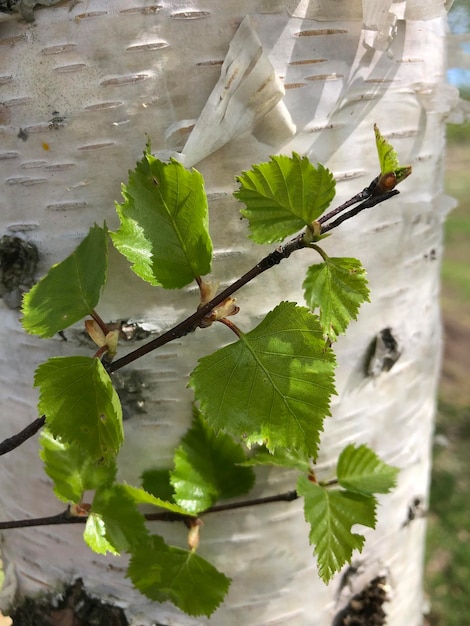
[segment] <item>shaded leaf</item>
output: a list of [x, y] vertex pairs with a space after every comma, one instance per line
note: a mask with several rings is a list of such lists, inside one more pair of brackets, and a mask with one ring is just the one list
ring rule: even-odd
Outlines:
[[199, 276], [209, 273], [211, 269], [212, 245], [208, 230], [208, 209], [203, 178], [196, 170], [187, 170], [175, 160], [165, 163], [152, 156], [148, 145], [143, 158], [129, 174], [129, 183], [122, 186], [123, 203], [116, 206], [121, 225], [118, 231], [111, 234], [114, 245], [132, 264], [133, 271], [147, 282], [170, 289], [183, 287]]
[[156, 497], [170, 502], [174, 502], [174, 489], [170, 479], [170, 469], [150, 469], [143, 472], [141, 477], [142, 479], [142, 488], [150, 494]]
[[174, 461], [175, 465], [174, 470], [170, 472], [171, 482], [175, 491], [175, 501], [186, 510], [196, 514], [212, 506], [218, 499], [239, 496], [249, 491], [254, 483], [255, 478], [252, 469], [236, 465], [245, 461], [245, 454], [241, 446], [233, 441], [227, 434], [220, 433], [216, 436], [214, 432], [203, 420], [200, 414], [196, 412], [191, 427], [182, 440], [181, 445], [175, 450]]
[[315, 457], [325, 416], [329, 414], [330, 395], [334, 393], [333, 377], [335, 361], [333, 353], [325, 344], [322, 331], [317, 318], [305, 308], [288, 302], [283, 302], [270, 312], [256, 328], [247, 334], [241, 334], [240, 340], [200, 359], [198, 365], [191, 375], [189, 384], [194, 390], [197, 401], [205, 418], [216, 432], [223, 430], [238, 438], [242, 438], [249, 444], [265, 444], [270, 451], [274, 451], [277, 447], [298, 450], [307, 456]]
[[367, 286], [366, 272], [359, 261], [353, 258], [334, 258], [326, 257], [325, 262], [309, 267], [303, 284], [305, 301], [312, 310], [319, 308], [319, 317], [322, 328], [331, 341], [335, 341], [340, 333], [344, 333], [352, 319], [356, 319], [360, 305], [365, 301], [369, 301], [369, 290]]
[[397, 477], [399, 470], [381, 461], [374, 451], [369, 448], [365, 445], [361, 445], [357, 447], [353, 444], [349, 444], [342, 452], [339, 458], [337, 466], [337, 477], [340, 485], [349, 490], [367, 495], [371, 495], [377, 493], [388, 493], [396, 484]]
[[40, 388], [39, 412], [46, 415], [46, 424], [54, 436], [65, 442], [76, 445], [83, 449], [93, 460], [103, 458], [109, 462], [118, 452], [123, 440], [122, 413], [119, 399], [108, 375], [99, 359], [95, 358], [78, 357], [54, 357], [38, 366], [35, 373], [34, 384]]
[[293, 152], [292, 157], [282, 156], [272, 156], [270, 162], [254, 165], [251, 170], [243, 172], [237, 179], [241, 188], [233, 194], [248, 207], [240, 212], [248, 219], [252, 239], [258, 243], [270, 243], [281, 240], [308, 225], [320, 216], [335, 196], [335, 182], [332, 173], [320, 164], [315, 168], [307, 158]]
[[138, 590], [152, 600], [160, 602], [170, 601], [187, 614], [195, 616], [203, 615], [210, 616], [224, 599], [231, 581], [213, 566], [195, 553], [165, 544], [161, 537], [155, 535], [150, 538], [150, 542], [141, 545], [132, 555], [127, 575]]
[[243, 464], [246, 466], [269, 465], [274, 465], [284, 467], [288, 467], [297, 469], [301, 471], [309, 471], [309, 461], [308, 456], [302, 455], [295, 451], [282, 448], [277, 448], [272, 454], [265, 445], [254, 448], [254, 454], [247, 459]]
[[310, 524], [310, 531], [309, 535], [310, 543], [315, 546], [314, 553], [317, 557], [319, 574], [324, 582], [328, 583], [335, 573], [339, 572], [346, 562], [350, 562], [354, 550], [361, 551], [365, 540], [364, 536], [350, 531], [353, 525], [358, 524], [372, 528], [376, 525], [375, 513], [376, 499], [371, 496], [367, 496], [343, 490], [330, 490], [320, 486], [308, 480], [307, 476], [301, 475], [298, 481], [297, 488], [298, 494], [304, 497], [304, 513], [306, 521]]
[[21, 323], [28, 333], [45, 337], [50, 337], [92, 313], [98, 302], [101, 290], [106, 281], [107, 259], [107, 229], [96, 225], [90, 229], [89, 233], [70, 256], [60, 263], [53, 266], [49, 271], [29, 292], [24, 295], [22, 309], [23, 316]]

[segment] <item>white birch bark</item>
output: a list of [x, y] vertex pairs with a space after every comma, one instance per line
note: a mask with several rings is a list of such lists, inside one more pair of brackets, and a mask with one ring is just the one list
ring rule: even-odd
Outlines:
[[[213, 275], [224, 287], [265, 255], [267, 249], [248, 242], [232, 193], [234, 175], [274, 153], [296, 151], [328, 166], [336, 174], [338, 204], [363, 188], [379, 173], [373, 134], [374, 121], [397, 149], [402, 164], [413, 164], [413, 176], [402, 185], [401, 195], [345, 224], [324, 244], [334, 256], [358, 256], [367, 268], [372, 294], [347, 336], [338, 342], [338, 397], [322, 438], [320, 472], [326, 478], [341, 449], [351, 441], [370, 444], [382, 459], [401, 468], [398, 489], [381, 499], [377, 531], [368, 531], [359, 574], [340, 593], [340, 576], [327, 587], [318, 579], [300, 501], [210, 516], [203, 530], [200, 553], [233, 579], [229, 595], [210, 623], [225, 625], [328, 626], [348, 597], [381, 572], [387, 574], [391, 601], [385, 606], [390, 626], [421, 624], [424, 519], [407, 522], [409, 505], [416, 497], [427, 499], [430, 445], [440, 350], [438, 283], [442, 220], [450, 203], [442, 194], [443, 122], [452, 94], [444, 85], [446, 17], [443, 1], [261, 0], [225, 1], [88, 0], [35, 9], [35, 23], [9, 17], [0, 22], [0, 223], [0, 232], [34, 241], [41, 252], [39, 274], [71, 252], [95, 221], [117, 227], [113, 203], [120, 198], [120, 185], [141, 155], [148, 132], [155, 150], [181, 151], [198, 119], [184, 157], [205, 175], [211, 207], [211, 232], [216, 248]], [[81, 575], [88, 590], [125, 607], [134, 624], [207, 624], [209, 620], [189, 618], [170, 605], [153, 604], [135, 592], [124, 578], [126, 560], [97, 556], [83, 546], [80, 526], [14, 530], [4, 534], [3, 559], [13, 564], [19, 591], [29, 593], [52, 588], [59, 582]], [[121, 477], [131, 482], [146, 468], [171, 464], [172, 451], [189, 423], [191, 395], [185, 388], [186, 378], [199, 357], [232, 338], [223, 327], [200, 331], [146, 357], [133, 368], [147, 383], [141, 394], [144, 410], [126, 421], [126, 443], [119, 459]], [[78, 333], [66, 332], [69, 341], [27, 338], [18, 321], [18, 312], [1, 306], [0, 396], [2, 437], [13, 435], [36, 417], [36, 391], [32, 389], [34, 367], [51, 355], [70, 355], [89, 350], [77, 344]], [[193, 287], [178, 293], [152, 289], [129, 274], [125, 261], [112, 251], [109, 283], [98, 311], [105, 320], [131, 318], [159, 333], [193, 311], [198, 297]], [[9, 519], [46, 515], [60, 510], [37, 456], [36, 439], [0, 460], [2, 518]], [[313, 260], [299, 254], [238, 293], [238, 325], [248, 330], [281, 299], [302, 301], [303, 271]], [[245, 15], [246, 40], [230, 52], [251, 70], [255, 62], [271, 87], [263, 93], [258, 75], [246, 75], [237, 91], [229, 87], [223, 93], [230, 103], [221, 114], [212, 95], [232, 40]], [[391, 327], [402, 354], [391, 370], [373, 377], [363, 374], [367, 350], [377, 332]], [[293, 473], [272, 469], [259, 472], [255, 495], [275, 494], [294, 486]], [[185, 529], [173, 526], [153, 528], [184, 546]]]

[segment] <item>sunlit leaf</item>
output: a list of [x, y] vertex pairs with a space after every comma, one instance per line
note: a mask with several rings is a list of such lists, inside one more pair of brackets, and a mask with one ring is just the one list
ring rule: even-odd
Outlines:
[[351, 320], [356, 319], [360, 305], [365, 301], [369, 301], [369, 292], [367, 285], [366, 273], [359, 261], [353, 258], [333, 258], [327, 257], [324, 262], [309, 267], [303, 284], [305, 300], [312, 311], [319, 307], [319, 319], [325, 333], [331, 341], [335, 341], [339, 334], [344, 333]]
[[238, 438], [242, 438], [249, 444], [265, 444], [271, 452], [280, 447], [301, 451], [307, 456], [316, 456], [323, 420], [329, 413], [330, 396], [334, 393], [333, 376], [335, 359], [332, 351], [326, 346], [318, 319], [305, 308], [288, 302], [283, 302], [267, 315], [263, 321], [251, 332], [241, 335], [238, 341], [202, 358], [190, 377], [190, 383], [205, 418], [215, 431], [225, 431]]
[[114, 547], [106, 538], [106, 531], [105, 524], [99, 515], [92, 513], [88, 517], [86, 523], [83, 537], [86, 544], [96, 553], [105, 555], [109, 552], [114, 555], [119, 555], [119, 552]]
[[53, 481], [55, 495], [63, 501], [77, 504], [81, 502], [84, 491], [93, 490], [112, 483], [116, 474], [116, 465], [114, 461], [106, 463], [101, 459], [93, 459], [82, 447], [65, 443], [55, 438], [47, 428], [43, 428], [40, 437], [41, 449], [40, 454], [46, 472]]
[[45, 276], [24, 296], [22, 308], [23, 317], [21, 321], [26, 332], [44, 337], [50, 337], [92, 313], [98, 302], [101, 291], [106, 279], [107, 259], [107, 230], [96, 225], [90, 229], [89, 233], [70, 256], [60, 263], [53, 266]]
[[52, 434], [65, 442], [79, 446], [94, 460], [103, 458], [108, 461], [114, 458], [123, 442], [122, 412], [119, 398], [99, 358], [78, 357], [53, 357], [36, 368], [34, 384], [40, 388], [39, 413], [46, 415], [46, 423]]
[[406, 178], [412, 173], [412, 167], [408, 165], [403, 167], [399, 165], [398, 157], [396, 152], [389, 142], [382, 136], [377, 126], [374, 123], [374, 128], [378, 155], [380, 166], [381, 175], [380, 185], [384, 191], [392, 189]]
[[193, 169], [187, 170], [175, 160], [165, 163], [152, 156], [148, 145], [143, 158], [129, 174], [129, 183], [122, 186], [123, 203], [116, 205], [121, 224], [119, 230], [111, 234], [115, 246], [132, 264], [133, 271], [149, 283], [170, 289], [183, 287], [199, 276], [204, 275], [211, 271], [212, 245], [208, 230], [208, 208], [203, 179], [200, 173]]
[[281, 240], [310, 224], [321, 215], [331, 202], [335, 194], [335, 182], [332, 173], [320, 164], [315, 168], [307, 158], [293, 152], [292, 157], [282, 156], [271, 156], [271, 161], [253, 166], [251, 170], [243, 172], [237, 179], [240, 184], [239, 190], [234, 193], [235, 197], [247, 206], [241, 212], [248, 220], [252, 239], [258, 243], [270, 243]]

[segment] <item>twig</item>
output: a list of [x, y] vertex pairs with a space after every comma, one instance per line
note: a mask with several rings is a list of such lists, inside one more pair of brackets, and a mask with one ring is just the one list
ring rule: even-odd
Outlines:
[[380, 176], [379, 176], [374, 179], [370, 185], [347, 201], [326, 214], [318, 219], [318, 223], [323, 224], [346, 209], [353, 205], [370, 197], [376, 189]]
[[[279, 502], [290, 502], [296, 500], [299, 496], [295, 490], [266, 497], [223, 504], [214, 506], [195, 516], [181, 514], [168, 511], [145, 514], [144, 516], [147, 521], [183, 521], [196, 518], [206, 514], [232, 510], [248, 507]], [[69, 509], [58, 514], [46, 517], [0, 522], [0, 531], [10, 529], [51, 525], [76, 524], [82, 524], [86, 523], [88, 516], [84, 515], [77, 516], [71, 515]]]
[[0, 444], [0, 456], [7, 453], [22, 445], [26, 441], [37, 433], [41, 429], [45, 422], [45, 417], [44, 415], [36, 419], [17, 434], [4, 440]]
[[332, 222], [322, 227], [321, 232], [323, 234], [335, 228], [348, 219], [356, 215], [363, 210], [370, 208], [379, 204], [400, 193], [398, 190], [391, 190], [377, 196], [371, 196], [356, 207], [345, 213]]
[[[262, 273], [278, 264], [296, 251], [306, 247], [303, 234], [297, 236], [284, 246], [280, 246], [264, 258], [241, 277], [183, 321], [153, 340], [107, 365], [108, 372], [112, 373], [158, 348], [189, 333], [194, 332], [203, 318], [230, 296]], [[326, 233], [365, 209], [370, 208], [386, 200], [399, 193], [397, 189], [383, 193], [377, 192], [377, 187], [380, 177], [376, 177], [369, 186], [346, 202], [318, 219], [321, 226], [321, 234]], [[45, 422], [45, 415], [34, 421], [18, 434], [5, 440], [0, 443], [0, 456], [14, 449], [38, 432]], [[330, 219], [362, 200], [365, 200], [353, 209], [345, 213], [332, 222], [326, 224]]]
[[195, 331], [200, 321], [216, 307], [234, 293], [265, 271], [280, 263], [283, 259], [287, 259], [292, 253], [305, 247], [302, 233], [283, 246], [280, 246], [264, 258], [241, 277], [191, 315], [171, 329], [154, 339], [110, 364], [107, 368], [108, 372], [112, 373], [171, 341]]

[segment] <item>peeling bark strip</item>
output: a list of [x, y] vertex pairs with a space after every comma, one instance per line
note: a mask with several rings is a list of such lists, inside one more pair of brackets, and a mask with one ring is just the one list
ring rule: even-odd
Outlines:
[[222, 66], [220, 78], [199, 117], [183, 149], [183, 162], [188, 168], [205, 158], [232, 140], [249, 131], [260, 140], [275, 146], [290, 138], [295, 133], [295, 127], [287, 110], [282, 101], [285, 92], [279, 77], [266, 54], [248, 16], [242, 22], [230, 44], [228, 52]]
[[[373, 139], [374, 122], [389, 137], [404, 130], [409, 134], [397, 136], [396, 148], [417, 174], [398, 198], [363, 214], [353, 230], [342, 224], [326, 242], [330, 253], [361, 258], [367, 270], [373, 300], [361, 313], [350, 336], [341, 341], [337, 384], [340, 395], [323, 432], [319, 472], [333, 466], [344, 442], [370, 443], [385, 460], [402, 468], [398, 492], [382, 500], [376, 534], [364, 544], [365, 581], [375, 579], [377, 559], [388, 566], [395, 588], [386, 609], [388, 626], [419, 624], [422, 604], [421, 574], [423, 523], [405, 522], [411, 494], [426, 494], [439, 349], [438, 267], [429, 261], [430, 249], [441, 255], [441, 222], [451, 203], [440, 194], [444, 143], [443, 123], [452, 95], [440, 82], [444, 75], [445, 25], [443, 0], [382, 1], [280, 0], [195, 1], [184, 5], [166, 0], [90, 0], [43, 9], [36, 5], [33, 28], [11, 14], [2, 14], [0, 83], [9, 121], [2, 127], [0, 217], [2, 234], [19, 224], [37, 224], [33, 237], [49, 265], [66, 257], [94, 222], [111, 219], [121, 183], [142, 154], [147, 132], [155, 149], [178, 150], [192, 129], [191, 159], [204, 176], [211, 199], [211, 234], [215, 242], [214, 275], [224, 289], [264, 255], [247, 238], [232, 195], [234, 176], [276, 153], [298, 152], [324, 164], [335, 172], [338, 204], [378, 175]], [[289, 622], [289, 626], [332, 626], [336, 584], [325, 587], [317, 581], [316, 565], [306, 537], [300, 500], [286, 504], [267, 504], [260, 513], [244, 509], [216, 513], [201, 532], [201, 544], [207, 557], [234, 579], [229, 596], [210, 623], [232, 626]], [[2, 559], [14, 563], [21, 593], [34, 593], [80, 573], [86, 587], [109, 602], [118, 600], [135, 624], [175, 623], [179, 626], [207, 626], [207, 619], [189, 619], [171, 606], [146, 602], [123, 578], [119, 560], [88, 553], [76, 524], [62, 528], [13, 530], [2, 547]], [[181, 383], [196, 360], [227, 340], [218, 327], [200, 339], [192, 336], [161, 350], [161, 358], [146, 357], [159, 384], [145, 390], [146, 415], [134, 411], [119, 460], [121, 478], [137, 485], [143, 470], [168, 460], [191, 419], [192, 396]], [[37, 416], [36, 398], [31, 387], [35, 364], [77, 345], [73, 332], [69, 340], [31, 341], [20, 331], [15, 312], [3, 308], [0, 329], [0, 387], [4, 434], [15, 433]], [[161, 334], [192, 312], [194, 291], [139, 290], [135, 280], [123, 280], [123, 265], [112, 254], [109, 281], [100, 312], [105, 319], [145, 320]], [[48, 514], [58, 506], [32, 444], [2, 457], [0, 480], [1, 505], [11, 519]], [[248, 328], [281, 299], [303, 302], [299, 276], [313, 260], [278, 265], [243, 293], [242, 311]], [[388, 373], [364, 380], [360, 351], [379, 329], [396, 328], [406, 349]], [[262, 474], [256, 487], [261, 497], [291, 490], [295, 475], [273, 467]], [[21, 165], [44, 161], [41, 184], [5, 184], [27, 173]], [[68, 126], [50, 130], [54, 109], [67, 116]], [[188, 11], [211, 13], [200, 19], [176, 19], [170, 15]], [[321, 36], [296, 36], [299, 31], [336, 30], [347, 32]], [[230, 71], [232, 63], [249, 82], [239, 86]], [[259, 86], [271, 85], [273, 100], [260, 98]], [[316, 74], [343, 76], [335, 80], [305, 80]], [[85, 65], [80, 71], [58, 72], [55, 67]], [[250, 27], [240, 30], [237, 51], [237, 28], [248, 14]], [[266, 123], [263, 133], [253, 134], [261, 115]], [[264, 74], [249, 81], [258, 60]], [[206, 122], [198, 136], [188, 122]], [[375, 7], [381, 21], [362, 15]], [[171, 361], [175, 379], [163, 381]], [[54, 170], [47, 167], [68, 163], [76, 166]], [[122, 77], [146, 77], [123, 82]]]

